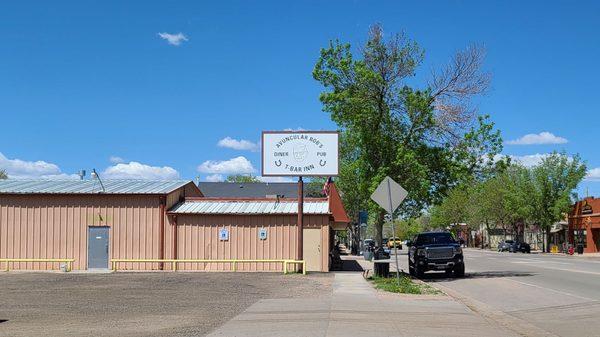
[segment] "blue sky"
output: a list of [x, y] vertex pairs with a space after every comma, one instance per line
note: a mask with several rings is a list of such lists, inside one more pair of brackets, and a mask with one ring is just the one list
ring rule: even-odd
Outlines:
[[[13, 177], [68, 176], [82, 169], [95, 168], [108, 177], [186, 178], [216, 179], [237, 172], [260, 171], [259, 153], [253, 144], [259, 140], [261, 130], [294, 129], [322, 130], [335, 128], [317, 99], [322, 87], [310, 76], [320, 48], [336, 37], [355, 46], [365, 41], [369, 26], [379, 21], [388, 33], [404, 31], [424, 48], [427, 56], [412, 83], [423, 84], [433, 67], [446, 63], [453, 53], [471, 43], [484, 43], [488, 52], [485, 68], [493, 73], [492, 90], [479, 100], [479, 112], [490, 114], [508, 142], [532, 133], [525, 143], [551, 142], [552, 144], [505, 145], [504, 154], [523, 156], [528, 163], [555, 149], [580, 154], [592, 169], [600, 167], [596, 126], [600, 49], [600, 2], [500, 1], [418, 1], [236, 2], [131, 2], [113, 1], [41, 2], [16, 1], [0, 3], [0, 113], [3, 121], [0, 136], [0, 162]], [[581, 191], [589, 186], [590, 194], [600, 195], [600, 169], [591, 172]]]

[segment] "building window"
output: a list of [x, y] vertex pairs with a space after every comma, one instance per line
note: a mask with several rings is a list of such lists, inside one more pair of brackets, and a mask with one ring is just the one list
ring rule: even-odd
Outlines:
[[584, 230], [574, 230], [574, 245], [583, 244], [584, 248], [587, 248], [587, 230], [583, 229]]

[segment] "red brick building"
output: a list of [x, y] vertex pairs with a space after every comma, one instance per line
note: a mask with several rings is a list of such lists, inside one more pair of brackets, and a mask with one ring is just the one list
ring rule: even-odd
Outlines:
[[589, 197], [575, 203], [568, 219], [568, 242], [576, 247], [579, 244], [583, 244], [585, 253], [591, 253], [600, 252], [600, 199]]

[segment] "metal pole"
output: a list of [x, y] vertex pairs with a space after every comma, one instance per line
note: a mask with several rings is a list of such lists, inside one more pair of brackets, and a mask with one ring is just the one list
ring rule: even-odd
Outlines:
[[391, 191], [390, 180], [388, 177], [387, 181], [388, 193], [388, 198], [390, 214], [390, 220], [392, 224], [392, 232], [393, 230], [392, 237], [393, 238], [395, 261], [396, 269], [397, 283], [399, 287], [400, 285], [400, 281], [399, 268], [397, 252], [397, 239], [395, 230], [395, 226], [393, 216], [392, 202]]
[[303, 260], [303, 203], [304, 199], [303, 192], [303, 180], [301, 176], [299, 176], [298, 183], [298, 217], [297, 221], [298, 233], [298, 260]]

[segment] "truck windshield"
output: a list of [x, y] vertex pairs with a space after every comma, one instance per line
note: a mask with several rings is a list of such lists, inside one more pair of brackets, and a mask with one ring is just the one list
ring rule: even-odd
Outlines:
[[439, 244], [446, 244], [455, 243], [455, 241], [450, 233], [429, 233], [425, 234], [419, 234], [416, 241], [416, 245]]

